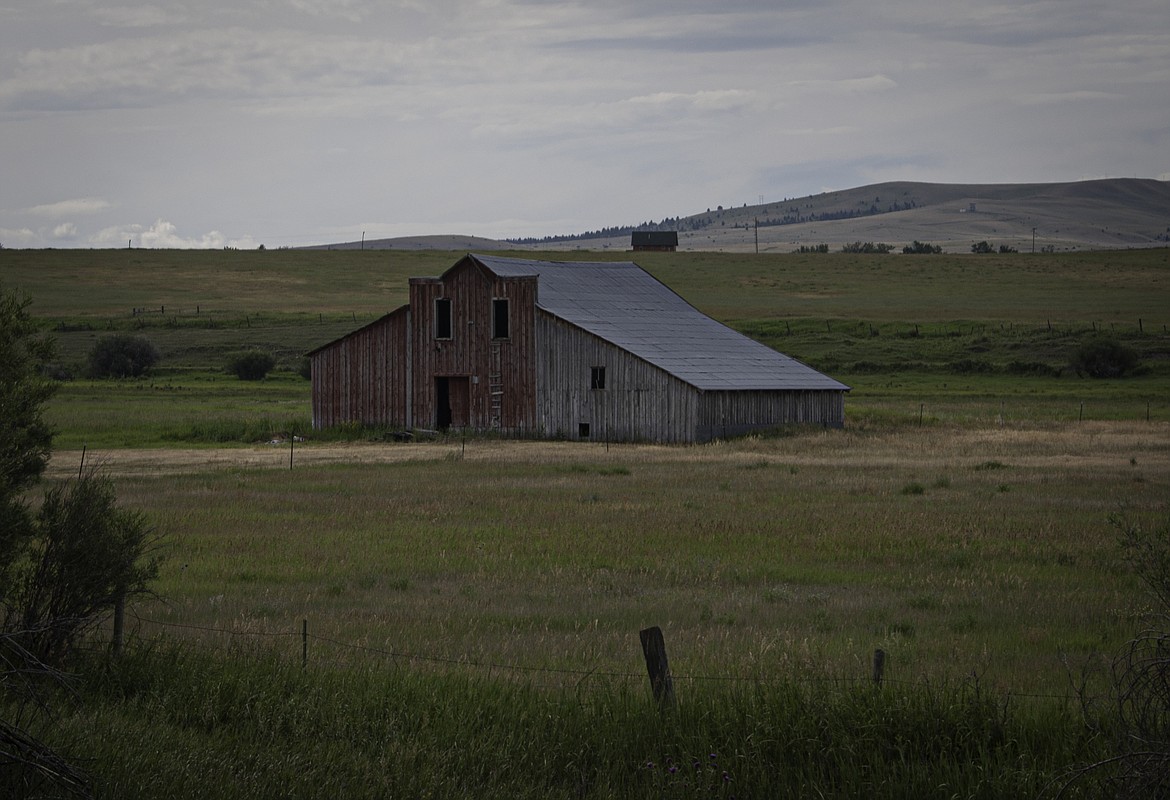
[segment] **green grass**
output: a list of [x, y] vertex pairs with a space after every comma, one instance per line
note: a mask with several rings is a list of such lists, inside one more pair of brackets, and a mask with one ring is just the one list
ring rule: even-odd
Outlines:
[[[1169, 249], [1084, 254], [984, 256], [733, 255], [712, 253], [639, 254], [638, 261], [696, 306], [746, 333], [851, 385], [846, 417], [856, 426], [1054, 422], [1087, 419], [1170, 419]], [[304, 353], [371, 321], [404, 302], [410, 275], [437, 275], [456, 262], [461, 253], [337, 252], [39, 251], [0, 251], [3, 282], [33, 295], [33, 311], [58, 340], [62, 366], [81, 376], [87, 351], [107, 331], [132, 331], [149, 338], [162, 354], [162, 366], [146, 383], [66, 383], [51, 412], [66, 447], [88, 442], [110, 446], [159, 446], [175, 440], [175, 429], [189, 429], [183, 440], [220, 440], [233, 428], [246, 440], [272, 419], [276, 428], [309, 416], [308, 386], [278, 378], [248, 387], [213, 378], [234, 351], [256, 348], [274, 353], [281, 371], [296, 371]], [[1068, 367], [1073, 353], [1086, 338], [1105, 333], [1139, 351], [1144, 374], [1112, 382], [1077, 378]], [[557, 259], [630, 258], [630, 253], [538, 254]]]
[[[351, 428], [305, 442], [291, 471], [286, 449], [254, 444], [308, 425], [309, 384], [292, 373], [303, 353], [404, 303], [407, 276], [441, 274], [460, 254], [320, 252], [0, 251], [0, 277], [34, 296], [33, 311], [57, 337], [66, 366], [76, 366], [104, 330], [137, 330], [163, 351], [163, 367], [144, 381], [65, 381], [47, 413], [58, 434], [51, 480], [75, 474], [79, 450], [117, 476], [120, 503], [144, 511], [168, 541], [158, 601], [134, 607], [137, 646], [119, 668], [86, 687], [53, 736], [91, 758], [105, 796], [728, 796], [723, 770], [741, 796], [1035, 796], [1063, 765], [1098, 755], [1067, 701], [1068, 671], [1103, 665], [1147, 619], [1148, 600], [1122, 559], [1108, 515], [1120, 509], [1144, 522], [1164, 517], [1169, 486], [1170, 356], [1166, 329], [1168, 250], [1045, 256], [772, 256], [649, 253], [637, 260], [700, 309], [853, 385], [844, 431], [797, 431], [689, 448], [544, 444], [477, 438], [409, 444], [352, 444], [327, 459], [333, 441], [385, 437]], [[1077, 378], [1065, 366], [1079, 341], [1105, 331], [1140, 351], [1144, 374], [1112, 382]], [[677, 713], [664, 719], [648, 703], [637, 631], [662, 626], [681, 698]], [[277, 353], [280, 370], [262, 382], [240, 382], [221, 373], [227, 353], [256, 346]], [[886, 689], [866, 688], [874, 648], [888, 653]], [[203, 462], [170, 451], [227, 443], [234, 449]], [[119, 448], [154, 448], [141, 468], [123, 468]], [[311, 629], [309, 671], [299, 671], [301, 620]], [[668, 769], [697, 759], [703, 767], [682, 779]], [[553, 258], [630, 258], [629, 254], [540, 255]]]
[[[293, 633], [306, 617], [316, 635], [422, 655], [542, 668], [627, 671], [637, 656], [637, 630], [653, 623], [665, 627], [680, 676], [774, 674], [794, 666], [862, 675], [874, 646], [889, 651], [891, 670], [908, 680], [955, 680], [974, 671], [1002, 690], [1060, 694], [1067, 683], [1062, 653], [1109, 654], [1132, 633], [1142, 606], [1141, 589], [1122, 562], [1107, 515], [1122, 506], [1145, 519], [1163, 508], [1170, 476], [1162, 437], [1141, 424], [1094, 423], [1081, 429], [914, 429], [894, 434], [840, 431], [677, 449], [500, 442], [363, 445], [348, 458], [390, 458], [388, 463], [316, 464], [312, 443], [299, 448], [299, 465], [289, 472], [283, 451], [265, 450], [268, 467], [149, 471], [118, 478], [122, 502], [145, 511], [167, 536], [170, 551], [157, 587], [168, 602], [139, 608], [143, 616], [161, 623], [227, 628], [242, 634]], [[318, 658], [344, 658], [346, 650], [323, 646]]]
[[[918, 257], [832, 254], [815, 256], [702, 253], [549, 253], [513, 252], [506, 255], [557, 260], [635, 260], [702, 310], [719, 319], [836, 319], [873, 322], [950, 323], [959, 320], [1012, 323], [1087, 323], [1136, 325], [1140, 317], [1152, 332], [1165, 324], [1170, 248], [1073, 254], [957, 255]], [[183, 320], [199, 315], [234, 323], [248, 314], [380, 315], [406, 302], [408, 277], [439, 275], [464, 253], [435, 251], [299, 251], [5, 250], [0, 253], [4, 282], [35, 297], [34, 313], [51, 320], [108, 324], [130, 319], [133, 308], [161, 310], [156, 317]]]
[[274, 373], [262, 381], [241, 381], [225, 374], [199, 371], [160, 370], [148, 378], [129, 380], [80, 380], [61, 382], [45, 416], [57, 432], [54, 445], [60, 450], [99, 449], [233, 443], [267, 441], [276, 433], [295, 430], [302, 432], [309, 430], [309, 384], [301, 376], [288, 373]]
[[780, 681], [681, 685], [678, 706], [660, 714], [641, 684], [603, 676], [588, 677], [588, 689], [544, 690], [533, 681], [499, 680], [468, 668], [435, 674], [385, 663], [343, 670], [312, 668], [306, 672], [287, 660], [236, 653], [206, 654], [166, 645], [132, 653], [85, 685], [83, 705], [61, 719], [53, 743], [84, 752], [103, 795], [129, 798], [450, 797], [586, 798], [797, 797], [810, 793], [881, 798], [1035, 797], [1069, 765], [1097, 754], [1094, 743], [1078, 736], [1079, 722], [1071, 705], [1005, 707], [975, 684], [939, 685], [927, 691], [879, 690], [818, 675], [789, 675]]

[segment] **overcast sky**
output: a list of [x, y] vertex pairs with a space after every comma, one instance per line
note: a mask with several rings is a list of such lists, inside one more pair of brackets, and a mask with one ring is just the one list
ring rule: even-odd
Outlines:
[[1070, 181], [1098, 177], [1170, 178], [1170, 8], [1165, 0], [548, 0], [161, 0], [145, 3], [93, 0], [0, 0], [0, 245], [11, 246], [271, 247], [434, 233], [474, 234], [496, 238], [577, 232], [892, 180], [977, 183]]

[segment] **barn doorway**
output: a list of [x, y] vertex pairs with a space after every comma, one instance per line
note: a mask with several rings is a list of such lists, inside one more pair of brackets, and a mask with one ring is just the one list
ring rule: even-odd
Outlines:
[[444, 376], [435, 378], [435, 394], [436, 398], [435, 427], [440, 430], [445, 430], [451, 427], [465, 427], [469, 425], [470, 400], [469, 378], [465, 376]]

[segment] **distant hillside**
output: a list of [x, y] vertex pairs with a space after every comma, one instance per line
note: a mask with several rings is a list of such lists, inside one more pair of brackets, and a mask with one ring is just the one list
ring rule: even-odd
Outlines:
[[[938, 246], [950, 252], [967, 252], [976, 241], [1027, 251], [1035, 249], [1071, 250], [1161, 246], [1170, 245], [1170, 183], [1151, 179], [1104, 179], [1066, 183], [1010, 184], [940, 184], [913, 182], [889, 182], [742, 207], [716, 207], [697, 214], [633, 226], [615, 226], [596, 232], [504, 242], [468, 236], [435, 236], [366, 241], [364, 248], [471, 250], [517, 249], [536, 250], [629, 250], [631, 230], [678, 230], [681, 250], [786, 252], [825, 243], [834, 251], [853, 241], [892, 244], [897, 251], [916, 240]], [[356, 248], [362, 245], [352, 242], [315, 248]]]
[[403, 237], [338, 243], [297, 248], [307, 250], [357, 250], [361, 249], [372, 250], [396, 249], [405, 250], [434, 250], [479, 252], [503, 249], [511, 245], [488, 238], [462, 235], [429, 235], [427, 236]]
[[[680, 235], [680, 250], [753, 251], [757, 243], [761, 252], [784, 252], [825, 243], [835, 250], [852, 242], [890, 243], [898, 250], [916, 240], [937, 245], [950, 252], [966, 252], [978, 241], [1030, 251], [1035, 228], [1035, 249], [1069, 250], [1159, 246], [1170, 244], [1170, 183], [1149, 179], [1108, 179], [1067, 183], [1025, 184], [945, 184], [890, 182], [742, 207], [721, 207], [647, 227], [676, 229]], [[527, 245], [536, 249], [629, 249], [629, 228], [619, 234], [564, 242], [544, 241]]]

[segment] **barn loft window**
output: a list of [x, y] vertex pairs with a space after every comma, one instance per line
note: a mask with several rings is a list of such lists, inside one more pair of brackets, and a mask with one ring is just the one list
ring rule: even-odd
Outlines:
[[493, 299], [492, 304], [492, 339], [506, 339], [510, 337], [509, 318], [509, 301], [506, 299]]
[[435, 299], [435, 339], [452, 339], [452, 305], [450, 299], [443, 298]]
[[596, 390], [604, 390], [606, 387], [606, 371], [604, 366], [591, 367], [591, 389]]

